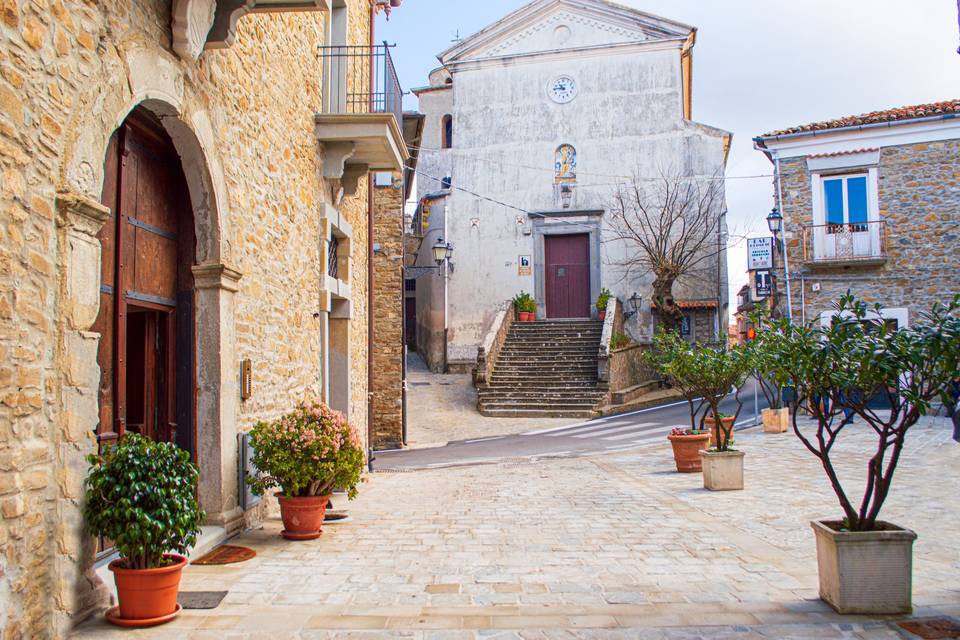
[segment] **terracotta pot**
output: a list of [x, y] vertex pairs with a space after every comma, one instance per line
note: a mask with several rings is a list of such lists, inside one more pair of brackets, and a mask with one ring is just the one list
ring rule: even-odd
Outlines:
[[520, 321], [525, 322], [531, 322], [535, 320], [535, 312], [519, 312]]
[[710, 435], [706, 433], [699, 435], [686, 435], [678, 436], [672, 435], [668, 436], [672, 446], [677, 471], [681, 473], [693, 473], [702, 471], [699, 451], [707, 447]]
[[599, 321], [605, 321], [606, 315], [606, 311], [604, 310], [605, 311], [601, 311], [598, 313], [598, 317]]
[[325, 514], [330, 495], [321, 496], [289, 497], [278, 494], [278, 498], [284, 529], [280, 534], [285, 538], [293, 540], [308, 540], [320, 537]]
[[164, 557], [174, 561], [172, 565], [150, 569], [128, 569], [121, 566], [122, 559], [111, 562], [108, 567], [114, 574], [119, 604], [119, 618], [128, 623], [134, 623], [138, 620], [144, 621], [144, 626], [156, 624], [158, 618], [172, 619], [178, 610], [177, 599], [182, 571], [188, 562], [185, 557], [175, 554], [165, 554]]
[[[709, 447], [716, 447], [719, 440], [718, 424], [712, 415], [707, 415], [704, 421], [704, 426], [710, 429], [710, 438]], [[722, 420], [724, 430], [729, 431], [731, 440], [733, 437], [733, 429], [734, 417], [723, 417]]]

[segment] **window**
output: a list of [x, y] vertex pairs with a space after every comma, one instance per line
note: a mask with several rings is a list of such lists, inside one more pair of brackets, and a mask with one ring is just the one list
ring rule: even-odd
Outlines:
[[448, 149], [452, 148], [453, 132], [453, 125], [452, 116], [448, 114], [443, 117], [442, 122], [442, 149]]
[[328, 242], [327, 263], [327, 272], [329, 276], [335, 279], [338, 277], [339, 257], [339, 239], [335, 236], [331, 236]]
[[836, 232], [845, 225], [851, 225], [855, 231], [864, 231], [869, 217], [867, 174], [862, 174], [856, 175], [823, 177], [824, 209], [824, 220], [828, 226], [828, 232]]

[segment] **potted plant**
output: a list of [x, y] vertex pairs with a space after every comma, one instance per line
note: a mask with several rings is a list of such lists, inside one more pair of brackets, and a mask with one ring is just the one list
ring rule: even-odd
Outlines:
[[99, 455], [90, 455], [87, 459], [92, 466], [85, 481], [86, 497], [83, 509], [86, 528], [92, 535], [105, 537], [113, 542], [121, 557], [108, 565], [114, 574], [119, 605], [108, 610], [106, 616], [109, 621], [124, 626], [149, 626], [173, 620], [181, 608], [177, 600], [182, 571], [187, 562], [183, 554], [194, 544], [205, 514], [200, 510], [195, 493], [199, 473], [188, 453], [171, 443], [156, 442], [132, 432]]
[[600, 321], [605, 321], [606, 315], [606, 310], [612, 293], [606, 288], [602, 288], [596, 302], [596, 308], [598, 312], [598, 317]]
[[[929, 410], [934, 399], [945, 399], [951, 380], [960, 368], [960, 294], [947, 306], [935, 305], [930, 312], [920, 313], [912, 326], [896, 329], [883, 320], [879, 306], [872, 309], [848, 293], [836, 304], [836, 312], [828, 326], [794, 326], [782, 321], [775, 326], [766, 373], [780, 384], [792, 388], [793, 431], [809, 451], [818, 458], [840, 503], [843, 516], [812, 521], [816, 538], [821, 597], [840, 613], [900, 614], [912, 611], [912, 545], [917, 536], [912, 530], [878, 519], [887, 498], [908, 431]], [[859, 504], [849, 496], [839, 476], [832, 453], [839, 439], [857, 419], [877, 438], [874, 451], [864, 453], [866, 481]], [[796, 415], [798, 406], [809, 403], [816, 425], [799, 425]], [[877, 397], [890, 406], [890, 411], [874, 409]]]
[[533, 297], [527, 293], [522, 291], [514, 297], [513, 302], [515, 308], [517, 312], [517, 317], [520, 322], [530, 322], [535, 320], [536, 303]]
[[701, 405], [694, 406], [698, 399], [697, 391], [689, 384], [691, 379], [690, 369], [694, 360], [692, 347], [675, 332], [662, 331], [655, 335], [653, 349], [644, 354], [645, 360], [662, 376], [669, 385], [677, 389], [688, 402], [690, 427], [679, 426], [674, 428], [668, 436], [672, 447], [678, 472], [685, 473], [700, 472], [702, 468], [699, 451], [708, 447], [710, 436], [696, 421], [697, 414]]
[[679, 473], [694, 473], [702, 471], [702, 464], [699, 452], [709, 447], [710, 434], [705, 431], [684, 427], [674, 427], [668, 437], [672, 447], [676, 468]]
[[770, 342], [776, 340], [776, 332], [763, 330], [770, 326], [769, 318], [762, 308], [750, 316], [753, 326], [757, 328], [756, 337], [748, 343], [747, 350], [753, 362], [754, 376], [768, 406], [762, 410], [762, 430], [766, 433], [784, 433], [789, 430], [790, 422], [790, 410], [784, 401], [784, 388], [769, 376], [759, 373], [768, 369], [767, 359], [770, 355]]
[[320, 537], [327, 503], [334, 488], [345, 490], [349, 499], [355, 498], [365, 459], [365, 455], [359, 433], [342, 414], [317, 401], [307, 400], [298, 405], [294, 411], [274, 421], [257, 423], [250, 432], [250, 441], [254, 451], [251, 462], [262, 473], [246, 479], [255, 494], [262, 495], [276, 486], [281, 489], [278, 497], [284, 529], [280, 535], [290, 540], [308, 540]]

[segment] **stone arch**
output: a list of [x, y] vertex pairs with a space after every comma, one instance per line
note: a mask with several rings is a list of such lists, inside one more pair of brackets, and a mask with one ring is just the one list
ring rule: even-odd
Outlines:
[[[80, 103], [70, 128], [78, 134], [64, 147], [58, 202], [66, 235], [80, 233], [91, 250], [64, 256], [61, 280], [66, 283], [63, 301], [71, 309], [73, 297], [87, 302], [84, 318], [90, 321], [72, 323], [72, 330], [96, 338], [86, 332], [98, 312], [100, 249], [97, 234], [105, 219], [99, 201], [104, 179], [104, 163], [111, 135], [138, 105], [158, 117], [175, 146], [187, 181], [196, 232], [195, 283], [195, 311], [196, 457], [202, 471], [198, 495], [211, 523], [234, 529], [242, 523], [237, 476], [237, 383], [233, 374], [236, 345], [234, 325], [234, 295], [238, 291], [241, 274], [229, 266], [232, 261], [227, 188], [210, 117], [203, 108], [191, 109], [193, 102], [185, 90], [185, 79], [179, 62], [164, 51], [137, 43], [106, 53], [104, 65], [125, 68], [127, 77], [97, 86]], [[95, 428], [99, 418], [96, 402], [87, 405], [77, 421]], [[70, 290], [79, 273], [87, 274], [77, 291]], [[84, 226], [74, 220], [92, 220]]]

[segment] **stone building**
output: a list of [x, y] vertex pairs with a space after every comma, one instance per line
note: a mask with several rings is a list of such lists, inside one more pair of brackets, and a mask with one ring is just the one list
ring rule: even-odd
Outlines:
[[[797, 321], [829, 322], [835, 301], [849, 290], [871, 304], [880, 303], [883, 317], [899, 326], [908, 326], [920, 312], [960, 292], [960, 101], [952, 101], [893, 109], [784, 129], [755, 138], [758, 148], [771, 160], [779, 177], [775, 194], [782, 212], [787, 261], [778, 255], [775, 284], [782, 293], [776, 297], [779, 310]], [[786, 295], [785, 261], [789, 268], [789, 300]]]
[[[610, 204], [617, 185], [669, 174], [704, 180], [723, 175], [731, 135], [692, 120], [692, 58], [696, 29], [603, 0], [535, 0], [438, 55], [442, 66], [429, 75], [429, 85], [415, 90], [425, 119], [417, 196], [431, 214], [420, 219], [422, 250], [415, 263], [422, 268], [433, 264], [430, 248], [442, 238], [453, 250], [446, 266], [417, 278], [417, 345], [433, 369], [466, 370], [474, 365], [481, 345], [499, 311], [521, 290], [534, 295], [539, 319], [596, 318], [595, 301], [604, 287], [621, 300], [642, 298], [638, 314], [632, 314], [625, 328], [637, 338], [652, 335], [655, 313], [650, 307], [652, 275], [626, 272], [623, 265], [633, 248], [610, 240]], [[727, 330], [725, 318], [726, 262], [723, 252], [703, 262], [703, 276], [679, 282], [673, 294], [687, 301], [688, 324], [698, 327], [699, 340], [715, 340]]]
[[320, 395], [367, 433], [373, 200], [368, 171], [401, 171], [408, 156], [400, 126], [400, 92], [384, 46], [373, 46], [375, 15], [390, 2], [368, 0], [254, 1], [225, 3], [208, 0], [5, 1], [0, 6], [0, 209], [0, 547], [0, 635], [5, 638], [61, 637], [77, 619], [104, 604], [104, 590], [92, 567], [110, 555], [82, 532], [80, 509], [86, 455], [130, 430], [176, 442], [192, 453], [201, 470], [198, 492], [211, 536], [222, 538], [258, 517], [258, 510], [245, 510], [238, 480], [238, 437], [257, 421], [284, 414], [305, 394]]

